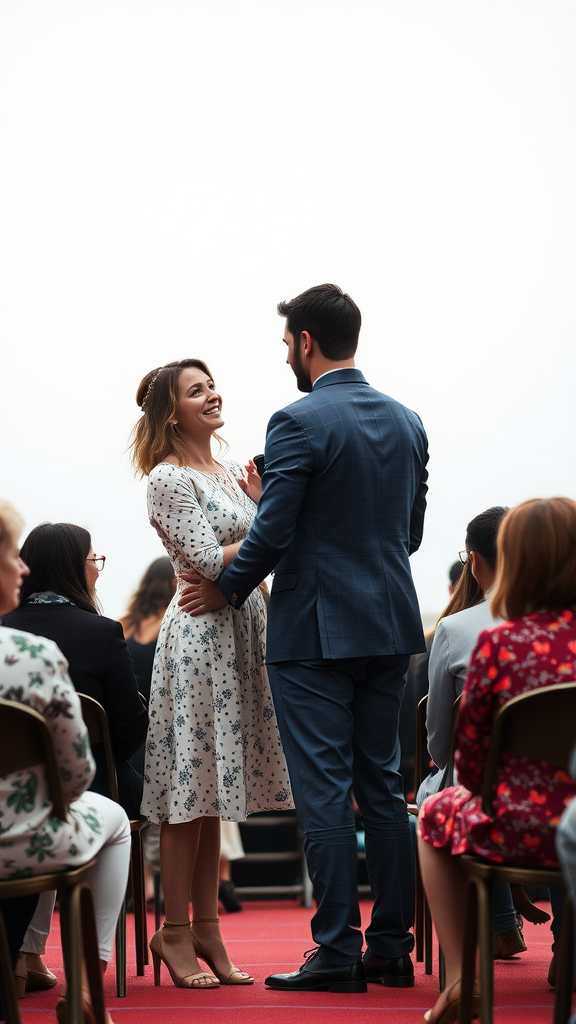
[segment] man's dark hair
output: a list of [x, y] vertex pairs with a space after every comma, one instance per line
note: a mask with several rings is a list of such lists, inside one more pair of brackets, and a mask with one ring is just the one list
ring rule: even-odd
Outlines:
[[491, 571], [495, 571], [497, 556], [497, 535], [501, 521], [509, 509], [506, 507], [496, 506], [488, 509], [473, 519], [467, 526], [465, 545], [468, 552], [474, 551], [483, 558]]
[[303, 331], [307, 331], [316, 341], [323, 356], [328, 359], [335, 361], [352, 358], [356, 351], [361, 324], [361, 313], [354, 301], [337, 286], [332, 284], [323, 284], [309, 289], [288, 302], [280, 302], [277, 307], [279, 315], [287, 318], [287, 327], [297, 344]]

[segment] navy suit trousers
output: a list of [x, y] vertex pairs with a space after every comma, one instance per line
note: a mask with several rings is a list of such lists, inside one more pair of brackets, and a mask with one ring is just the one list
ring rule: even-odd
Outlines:
[[320, 947], [320, 959], [331, 964], [346, 964], [360, 959], [363, 942], [358, 899], [357, 846], [351, 792], [358, 804], [365, 833], [367, 870], [374, 898], [371, 921], [365, 936], [370, 949], [380, 957], [399, 957], [413, 950], [414, 886], [414, 853], [399, 767], [398, 720], [409, 661], [408, 655], [392, 655], [349, 659], [281, 662], [269, 667], [271, 685], [297, 812], [304, 832], [305, 854], [318, 905], [312, 921], [312, 935]]

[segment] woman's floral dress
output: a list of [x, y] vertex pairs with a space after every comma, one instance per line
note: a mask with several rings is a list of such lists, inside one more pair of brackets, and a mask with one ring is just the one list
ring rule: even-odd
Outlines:
[[94, 856], [103, 845], [101, 803], [96, 808], [92, 793], [85, 792], [93, 779], [95, 768], [77, 694], [67, 672], [67, 662], [55, 643], [47, 639], [5, 626], [0, 626], [0, 697], [25, 704], [44, 715], [53, 737], [65, 798], [70, 804], [66, 823], [53, 816], [43, 764], [0, 777], [0, 879], [18, 878], [81, 865]]
[[454, 855], [471, 852], [491, 860], [529, 866], [556, 866], [555, 831], [564, 809], [576, 793], [575, 783], [569, 775], [552, 765], [523, 758], [507, 757], [498, 777], [493, 819], [483, 814], [480, 794], [491, 728], [496, 712], [510, 698], [538, 687], [576, 681], [576, 619], [571, 610], [544, 610], [513, 622], [507, 621], [493, 629], [482, 632], [472, 657], [460, 707], [455, 763], [460, 783], [428, 798], [421, 809], [420, 830], [423, 839], [435, 847], [446, 847]]
[[[266, 616], [263, 594], [257, 589], [239, 611], [228, 606], [196, 617], [185, 613], [178, 604], [184, 584], [181, 580], [163, 621], [157, 643], [151, 687], [142, 812], [154, 822], [185, 822], [206, 814], [240, 822], [253, 812], [293, 807], [288, 775], [264, 663]], [[149, 475], [148, 498], [149, 518], [161, 538], [177, 575], [193, 569], [208, 579], [217, 580], [223, 569], [223, 545], [235, 543], [246, 537], [255, 513], [255, 504], [240, 488], [236, 479], [242, 473], [240, 465], [227, 461], [216, 475], [161, 462]]]

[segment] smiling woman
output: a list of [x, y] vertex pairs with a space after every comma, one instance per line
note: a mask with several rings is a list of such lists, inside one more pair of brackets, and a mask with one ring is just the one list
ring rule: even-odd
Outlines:
[[[165, 614], [156, 647], [150, 695], [150, 724], [146, 747], [143, 811], [151, 821], [161, 824], [160, 858], [167, 920], [150, 942], [155, 968], [155, 983], [159, 985], [161, 960], [179, 988], [210, 988], [222, 984], [251, 984], [254, 979], [231, 964], [221, 938], [217, 916], [220, 848], [220, 820], [241, 821], [253, 812], [292, 807], [290, 788], [264, 663], [265, 607], [262, 593], [257, 589], [239, 611], [231, 609], [215, 584], [224, 567], [235, 557], [254, 517], [259, 492], [250, 469], [246, 481], [237, 462], [215, 460], [210, 443], [223, 423], [222, 401], [208, 368], [202, 360], [190, 359], [165, 365], [146, 374], [137, 391], [137, 402], [144, 413], [134, 431], [133, 462], [140, 474], [148, 475], [148, 517], [161, 538], [177, 575], [178, 589]], [[191, 615], [178, 604], [191, 571], [212, 582], [212, 592], [195, 603], [200, 614]], [[188, 927], [190, 894], [193, 908], [192, 930]], [[201, 970], [197, 957], [205, 961], [211, 972]]]

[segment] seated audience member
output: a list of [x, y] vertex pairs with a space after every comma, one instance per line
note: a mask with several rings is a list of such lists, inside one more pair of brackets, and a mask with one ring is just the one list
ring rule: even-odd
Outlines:
[[[77, 691], [95, 698], [102, 704], [108, 715], [117, 773], [120, 802], [131, 819], [139, 816], [143, 782], [128, 761], [144, 741], [147, 728], [147, 713], [138, 694], [138, 686], [120, 623], [99, 614], [96, 593], [96, 584], [105, 558], [95, 556], [89, 532], [79, 526], [63, 523], [45, 523], [33, 529], [23, 544], [21, 555], [31, 570], [22, 587], [20, 607], [4, 618], [7, 625], [46, 637], [55, 642], [67, 659], [70, 675]], [[103, 748], [97, 744], [93, 750], [97, 771], [90, 790], [108, 795], [107, 776]]]
[[428, 797], [420, 812], [418, 840], [422, 877], [446, 964], [446, 988], [424, 1019], [425, 1024], [457, 1019], [467, 877], [459, 864], [458, 855], [469, 852], [489, 859], [531, 866], [556, 864], [555, 822], [576, 791], [573, 781], [553, 766], [525, 758], [510, 758], [500, 772], [493, 819], [483, 814], [480, 796], [488, 742], [495, 714], [509, 698], [538, 687], [576, 681], [576, 503], [567, 498], [529, 500], [508, 512], [501, 522], [497, 544], [497, 572], [491, 604], [493, 616], [505, 616], [507, 621], [480, 634], [470, 664], [458, 718], [455, 764], [460, 784]]
[[[434, 635], [434, 628], [425, 632], [426, 652], [411, 656], [406, 685], [400, 712], [399, 734], [401, 747], [401, 762], [400, 769], [404, 782], [404, 790], [409, 800], [414, 800], [413, 791], [419, 780], [414, 780], [415, 731], [414, 726], [418, 704], [428, 692], [428, 668], [430, 651]], [[450, 566], [448, 591], [451, 596], [463, 569], [463, 563], [459, 561]]]
[[[63, 823], [52, 816], [43, 769], [30, 769], [23, 778], [21, 772], [0, 777], [0, 806], [2, 817], [0, 840], [0, 879], [45, 873], [47, 860], [51, 871], [77, 867], [98, 855], [91, 879], [102, 971], [110, 959], [112, 941], [127, 882], [130, 852], [130, 826], [125, 813], [119, 805], [96, 793], [87, 791], [95, 771], [77, 694], [67, 673], [66, 659], [52, 641], [5, 624], [7, 615], [18, 603], [20, 588], [28, 570], [19, 553], [17, 541], [23, 524], [15, 510], [7, 502], [0, 502], [0, 613], [4, 623], [0, 628], [0, 697], [24, 703], [45, 715], [54, 737], [56, 755], [69, 808], [68, 822]], [[68, 1024], [68, 1008], [66, 999], [63, 995], [55, 1008], [59, 1024]], [[84, 996], [85, 1021], [94, 1019], [87, 991]], [[18, 791], [26, 792], [26, 800], [15, 801], [13, 794]], [[26, 980], [21, 968], [20, 979]]]
[[[3, 618], [4, 625], [48, 638], [55, 642], [67, 660], [70, 676], [77, 691], [93, 697], [103, 705], [108, 715], [117, 774], [120, 803], [130, 818], [139, 817], [142, 792], [142, 779], [127, 761], [144, 740], [147, 727], [147, 714], [140, 699], [132, 665], [120, 624], [99, 614], [95, 588], [103, 558], [96, 558], [88, 531], [76, 525], [45, 523], [32, 530], [22, 548], [22, 557], [30, 569], [21, 588], [20, 607]], [[22, 955], [15, 969], [20, 991], [48, 987], [57, 981], [42, 959], [49, 933], [55, 895], [43, 892], [21, 947]], [[101, 744], [95, 744], [92, 750], [97, 772], [90, 786], [92, 792], [109, 795], [104, 751]]]
[[[452, 600], [437, 625], [429, 663], [430, 686], [427, 710], [428, 749], [437, 769], [422, 783], [416, 801], [421, 805], [430, 794], [457, 783], [452, 765], [453, 703], [462, 692], [471, 656], [480, 632], [503, 621], [492, 616], [489, 599], [496, 574], [497, 536], [499, 526], [507, 508], [492, 507], [473, 519], [467, 526], [465, 549], [459, 556], [464, 568], [461, 594]], [[505, 959], [525, 951], [526, 947], [516, 910], [534, 923], [549, 921], [549, 915], [532, 904], [521, 887], [498, 883], [494, 888], [494, 956]], [[457, 603], [464, 606], [457, 611]], [[464, 607], [467, 600], [473, 603]], [[483, 598], [478, 602], [479, 592]]]
[[458, 585], [437, 624], [431, 649], [428, 669], [429, 681], [427, 720], [428, 750], [437, 769], [423, 782], [418, 793], [417, 801], [420, 805], [428, 795], [456, 781], [444, 777], [444, 770], [451, 758], [453, 726], [453, 706], [456, 699], [462, 692], [471, 656], [480, 632], [496, 624], [486, 597], [494, 582], [496, 571], [496, 540], [500, 521], [508, 509], [502, 507], [492, 507], [474, 518], [467, 526], [464, 551], [459, 554], [464, 568]]

